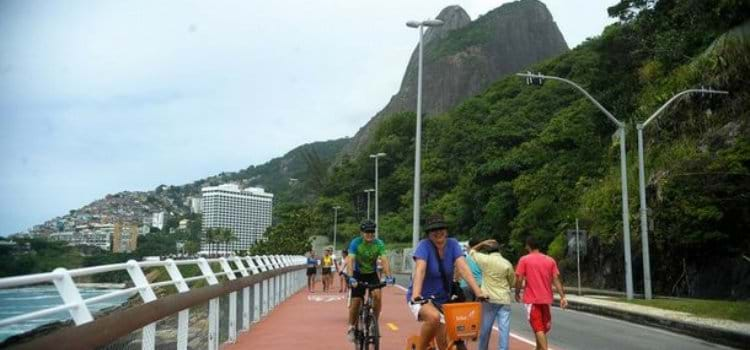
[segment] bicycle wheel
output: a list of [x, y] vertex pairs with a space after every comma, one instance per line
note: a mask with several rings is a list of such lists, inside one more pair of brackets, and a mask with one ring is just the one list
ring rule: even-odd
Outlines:
[[379, 350], [379, 341], [380, 337], [379, 330], [379, 323], [377, 319], [373, 316], [371, 316], [371, 321], [369, 335], [370, 342], [373, 346], [372, 345], [372, 350]]

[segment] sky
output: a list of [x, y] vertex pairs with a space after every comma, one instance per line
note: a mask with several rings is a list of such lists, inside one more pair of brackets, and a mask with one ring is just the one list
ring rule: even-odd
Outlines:
[[[406, 21], [433, 18], [446, 6], [460, 4], [473, 19], [509, 1], [378, 0], [170, 1], [93, 1], [1, 0], [0, 13], [0, 235], [13, 234], [87, 204], [110, 193], [151, 190], [161, 184], [179, 185], [225, 171], [234, 171], [278, 157], [301, 144], [351, 136], [387, 103], [398, 89], [410, 54], [418, 41], [417, 32], [405, 26]], [[547, 5], [571, 49], [589, 37], [598, 36], [606, 25], [614, 22], [605, 11], [618, 0], [546, 0]]]

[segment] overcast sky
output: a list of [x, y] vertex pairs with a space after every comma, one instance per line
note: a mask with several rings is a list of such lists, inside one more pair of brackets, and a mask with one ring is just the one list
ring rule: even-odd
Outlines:
[[[398, 89], [409, 56], [417, 41], [417, 32], [404, 26], [405, 20], [433, 18], [443, 7], [457, 3], [443, 0], [189, 1], [60, 1], [1, 0], [0, 11], [0, 236], [15, 233], [84, 205], [107, 194], [127, 190], [150, 190], [161, 184], [182, 184], [223, 171], [233, 171], [280, 156], [300, 144], [351, 136], [384, 105]], [[600, 32], [611, 20], [605, 10], [617, 0], [550, 0], [546, 3], [571, 48]], [[470, 0], [459, 3], [473, 19], [508, 1]]]

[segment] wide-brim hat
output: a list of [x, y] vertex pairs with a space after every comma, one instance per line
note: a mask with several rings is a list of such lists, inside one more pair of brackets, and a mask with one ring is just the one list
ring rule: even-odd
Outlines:
[[442, 216], [438, 214], [433, 214], [426, 219], [424, 228], [425, 234], [435, 230], [443, 229], [447, 229], [448, 226]]

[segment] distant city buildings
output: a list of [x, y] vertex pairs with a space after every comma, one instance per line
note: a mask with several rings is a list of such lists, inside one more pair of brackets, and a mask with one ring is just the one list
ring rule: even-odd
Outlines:
[[137, 247], [139, 231], [138, 226], [134, 224], [128, 225], [124, 225], [120, 223], [116, 223], [114, 229], [112, 236], [112, 252], [114, 253], [133, 252]]
[[115, 224], [104, 224], [92, 223], [94, 224], [77, 225], [74, 230], [70, 231], [56, 232], [49, 235], [50, 240], [67, 242], [68, 245], [79, 246], [94, 246], [107, 251], [111, 250], [112, 236], [115, 230]]
[[190, 209], [191, 213], [195, 213], [198, 214], [202, 213], [203, 209], [202, 200], [201, 198], [191, 197], [188, 198], [188, 202]]
[[224, 185], [202, 188], [203, 231], [204, 235], [202, 250], [207, 251], [208, 247], [205, 235], [209, 228], [228, 228], [232, 230], [235, 240], [229, 243], [227, 247], [218, 244], [220, 250], [229, 250], [233, 251], [246, 250], [262, 237], [266, 230], [271, 225], [273, 194], [267, 193], [261, 188], [249, 188], [241, 189], [235, 184], [224, 184]]
[[168, 214], [166, 212], [162, 211], [162, 212], [153, 213], [152, 215], [152, 219], [151, 226], [157, 228], [161, 231], [163, 229], [166, 223], [169, 218]]

